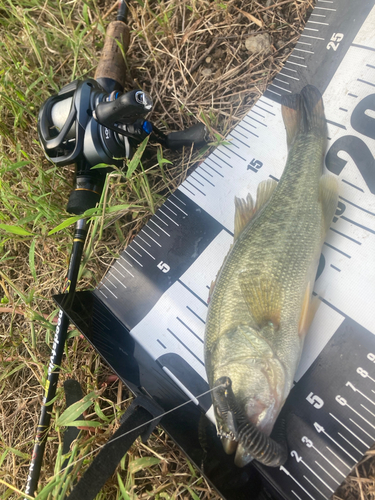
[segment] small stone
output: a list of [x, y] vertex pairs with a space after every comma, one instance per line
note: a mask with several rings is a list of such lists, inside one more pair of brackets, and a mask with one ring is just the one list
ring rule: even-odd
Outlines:
[[209, 64], [211, 61], [212, 59], [209, 55], [205, 60], [205, 62]]
[[268, 34], [261, 34], [253, 36], [252, 36], [246, 39], [245, 42], [245, 46], [248, 51], [255, 54], [263, 52], [270, 52], [271, 45], [270, 38]]
[[212, 70], [209, 68], [204, 68], [202, 71], [202, 75], [205, 77], [209, 77], [212, 73]]
[[225, 53], [223, 49], [219, 48], [218, 49], [217, 48], [213, 54], [213, 56], [215, 59], [219, 59], [223, 57]]

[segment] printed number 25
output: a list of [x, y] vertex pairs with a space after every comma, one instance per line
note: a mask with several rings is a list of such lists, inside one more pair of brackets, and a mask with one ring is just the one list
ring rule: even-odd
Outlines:
[[[327, 44], [327, 48], [328, 50], [332, 48], [335, 52], [338, 48], [339, 46], [339, 44], [342, 40], [344, 36], [342, 33], [333, 33], [333, 34], [330, 40], [332, 40]], [[336, 42], [338, 43], [333, 43]]]

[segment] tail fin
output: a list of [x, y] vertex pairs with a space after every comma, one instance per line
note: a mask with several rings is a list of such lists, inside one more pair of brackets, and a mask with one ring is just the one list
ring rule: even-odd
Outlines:
[[318, 136], [324, 137], [328, 134], [321, 93], [317, 88], [311, 85], [306, 85], [299, 94], [290, 95], [282, 97], [282, 114], [287, 133], [287, 140], [288, 148], [290, 147], [298, 133], [303, 133], [312, 132]]

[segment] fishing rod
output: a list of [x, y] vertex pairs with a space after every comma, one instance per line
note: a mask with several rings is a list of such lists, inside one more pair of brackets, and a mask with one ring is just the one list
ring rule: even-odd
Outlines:
[[[76, 80], [63, 87], [58, 94], [50, 97], [41, 107], [38, 118], [38, 136], [47, 159], [59, 166], [75, 164], [75, 186], [69, 197], [67, 211], [72, 214], [81, 215], [87, 210], [96, 206], [101, 197], [106, 175], [111, 168], [93, 170], [92, 167], [100, 163], [122, 167], [124, 158], [131, 158], [138, 144], [148, 136], [167, 148], [177, 149], [194, 144], [199, 146], [205, 143], [206, 129], [202, 123], [181, 131], [164, 134], [143, 117], [152, 110], [153, 104], [151, 97], [142, 90], [134, 90], [124, 93], [126, 69], [120, 45], [126, 54], [130, 40], [130, 30], [126, 23], [128, 8], [126, 1], [119, 0], [117, 18], [108, 25], [102, 55], [93, 79]], [[40, 416], [26, 486], [25, 493], [32, 496], [36, 493], [51, 419], [53, 400], [55, 398], [58, 380], [69, 324], [68, 316], [60, 309], [52, 347]], [[88, 231], [87, 219], [83, 217], [76, 222], [68, 270], [63, 289], [69, 303], [73, 300], [77, 282], [82, 254]]]

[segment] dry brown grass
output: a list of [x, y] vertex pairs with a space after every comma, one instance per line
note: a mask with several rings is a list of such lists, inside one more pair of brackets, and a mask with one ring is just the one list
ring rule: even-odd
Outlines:
[[[72, 178], [71, 168], [55, 169], [47, 163], [37, 142], [36, 125], [37, 109], [47, 97], [75, 77], [92, 76], [102, 48], [103, 27], [113, 16], [114, 4], [110, 1], [98, 1], [85, 10], [83, 2], [76, 0], [62, 7], [52, 2], [13, 5], [0, 2], [0, 14], [4, 20], [0, 28], [3, 73], [0, 82], [2, 95], [10, 96], [25, 108], [3, 99], [0, 103], [2, 136], [0, 146], [1, 160], [5, 166], [24, 159], [28, 164], [17, 170], [5, 168], [1, 180], [1, 222], [22, 225], [34, 233], [34, 238], [2, 235], [1, 243], [0, 310], [2, 322], [0, 328], [0, 437], [1, 479], [22, 490], [25, 484], [42, 397], [42, 389], [53, 331], [53, 319], [57, 313], [50, 296], [59, 291], [66, 269], [71, 240], [69, 230], [47, 237], [47, 232], [62, 220]], [[141, 87], [153, 96], [155, 104], [150, 120], [163, 130], [173, 130], [187, 127], [206, 117], [217, 132], [224, 135], [245, 115], [283, 64], [297, 40], [313, 4], [312, 0], [262, 1], [231, 0], [227, 2], [213, 1], [151, 1], [131, 3], [129, 20], [132, 30], [131, 42], [127, 56], [128, 71], [127, 80], [128, 89]], [[96, 237], [80, 283], [81, 289], [95, 285], [114, 258], [139, 230], [168, 191], [178, 186], [198, 157], [190, 151], [179, 153], [164, 152], [164, 156], [173, 161], [173, 167], [165, 170], [165, 176], [161, 175], [154, 158], [147, 162], [147, 174], [151, 187], [151, 201], [145, 193], [141, 208], [122, 215], [116, 220], [107, 218], [102, 238]], [[133, 446], [123, 466], [149, 455], [160, 458], [160, 463], [143, 471], [131, 474], [131, 498], [159, 498], [190, 499], [193, 491], [201, 499], [219, 498], [162, 431], [158, 430], [146, 446], [139, 443]], [[131, 397], [118, 381], [102, 386], [109, 372], [84, 339], [76, 336], [69, 340], [54, 411], [57, 417], [64, 409], [62, 382], [74, 374], [86, 393], [97, 389], [99, 407], [107, 418], [99, 430], [93, 433], [84, 432], [79, 444], [82, 450], [90, 451], [105, 443], [118, 425], [119, 417], [127, 406]], [[347, 499], [374, 499], [374, 452], [370, 450], [334, 498]], [[56, 472], [55, 467], [61, 436], [59, 429], [52, 428], [47, 445], [41, 483], [45, 484]], [[121, 183], [114, 177], [109, 188], [109, 204], [139, 202], [134, 185]], [[272, 50], [265, 54], [251, 55], [244, 46], [245, 38], [255, 32], [270, 34]], [[115, 476], [106, 486], [103, 498], [110, 500], [120, 498], [118, 482]], [[1, 498], [19, 498], [17, 494], [0, 485]], [[30, 249], [35, 240], [35, 255], [30, 265]], [[124, 481], [130, 476], [120, 467], [120, 475]], [[38, 212], [43, 214], [36, 225], [34, 220]], [[21, 92], [25, 99], [15, 95], [15, 89]], [[99, 418], [93, 407], [91, 417]]]

